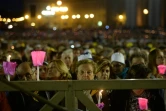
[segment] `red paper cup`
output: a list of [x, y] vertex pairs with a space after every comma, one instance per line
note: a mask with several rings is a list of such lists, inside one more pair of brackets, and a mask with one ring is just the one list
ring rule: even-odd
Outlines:
[[139, 108], [142, 110], [148, 110], [148, 99], [144, 98], [138, 98]]
[[158, 65], [157, 67], [160, 75], [161, 73], [162, 75], [165, 74], [166, 70], [166, 66], [164, 65]]

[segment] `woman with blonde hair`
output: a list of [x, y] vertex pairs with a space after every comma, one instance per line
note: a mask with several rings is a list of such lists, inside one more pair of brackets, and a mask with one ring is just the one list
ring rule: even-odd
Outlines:
[[56, 59], [56, 60], [51, 61], [48, 66], [47, 72], [47, 76], [49, 80], [66, 80], [71, 79], [71, 75], [68, 68], [65, 63], [61, 60], [60, 59]]

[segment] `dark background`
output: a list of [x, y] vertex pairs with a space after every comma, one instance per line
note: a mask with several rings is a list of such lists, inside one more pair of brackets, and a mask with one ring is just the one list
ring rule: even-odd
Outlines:
[[0, 13], [1, 17], [10, 17], [10, 18], [23, 16], [24, 15], [23, 12], [24, 14], [23, 4], [23, 0], [0, 0]]

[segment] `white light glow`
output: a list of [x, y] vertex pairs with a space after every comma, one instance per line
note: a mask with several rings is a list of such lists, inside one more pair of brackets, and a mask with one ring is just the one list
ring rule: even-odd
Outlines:
[[40, 13], [43, 13], [41, 14], [47, 16], [51, 15], [55, 15], [55, 12], [51, 11], [44, 10]]
[[13, 25], [8, 25], [8, 29], [12, 29], [13, 27]]

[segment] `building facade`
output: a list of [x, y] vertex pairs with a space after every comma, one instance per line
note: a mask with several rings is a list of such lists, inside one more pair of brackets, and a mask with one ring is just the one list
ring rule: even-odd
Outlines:
[[[87, 28], [96, 27], [103, 27], [107, 25], [111, 26], [109, 27], [113, 27], [124, 26], [129, 28], [142, 27], [149, 27], [153, 28], [162, 27], [166, 27], [166, 1], [164, 0], [61, 0], [62, 2], [61, 6], [57, 6], [57, 1], [55, 0], [24, 0], [24, 10], [25, 14], [29, 15], [29, 17], [25, 22], [25, 26], [30, 26], [30, 23], [34, 22], [36, 25], [36, 27], [46, 27], [50, 28], [55, 27], [60, 28], [83, 27]], [[57, 12], [53, 15], [48, 16], [42, 15], [41, 11], [46, 10], [47, 5], [52, 7], [55, 6], [59, 7], [64, 6], [68, 8], [68, 10], [64, 12]], [[41, 19], [37, 18], [39, 14], [40, 16], [41, 14]]]

